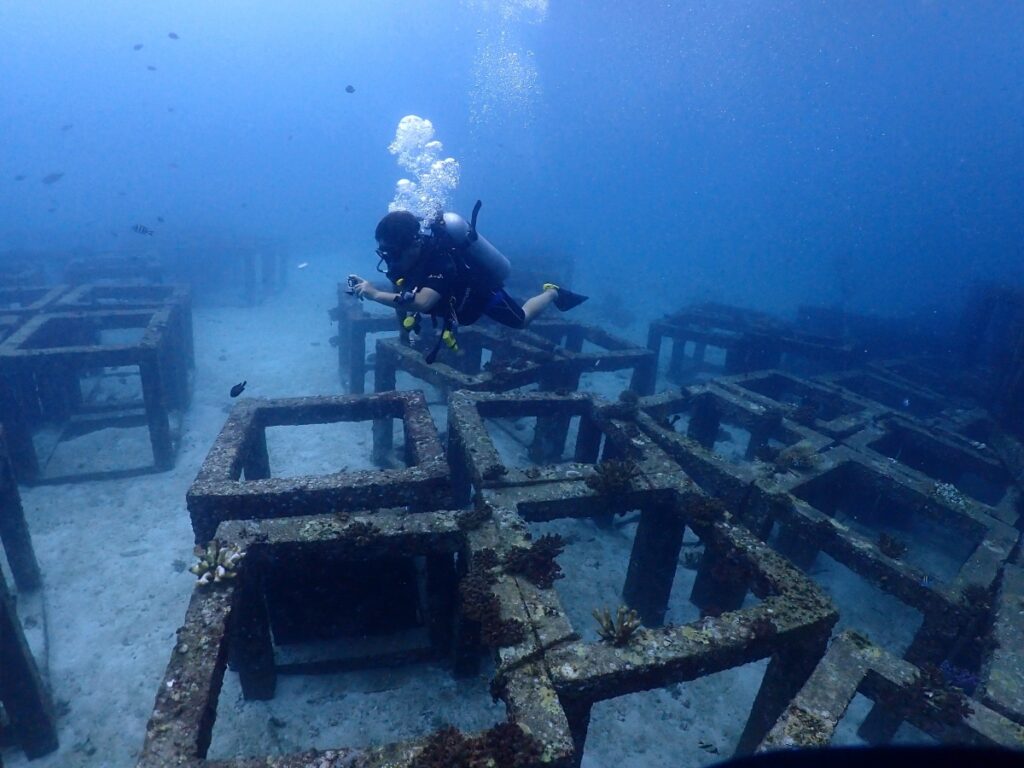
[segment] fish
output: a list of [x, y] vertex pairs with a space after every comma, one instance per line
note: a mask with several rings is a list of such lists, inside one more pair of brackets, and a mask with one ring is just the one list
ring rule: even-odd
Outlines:
[[171, 39], [176, 40], [180, 39], [178, 34], [174, 32], [169, 32], [167, 36]]
[[231, 388], [230, 393], [230, 397], [235, 398], [242, 394], [246, 387], [247, 381], [243, 380], [242, 382], [235, 385]]
[[157, 216], [156, 219], [159, 223], [164, 223], [164, 218], [159, 216]]
[[133, 46], [133, 50], [135, 51], [139, 51], [143, 48], [143, 44], [139, 43]]
[[304, 269], [308, 266], [309, 262], [302, 262], [297, 265], [298, 270], [299, 269]]
[[346, 86], [345, 91], [350, 94], [355, 92], [355, 87], [350, 84]]
[[22, 174], [18, 174], [13, 177], [14, 182], [15, 181], [20, 181], [25, 180], [26, 176]]
[[49, 174], [48, 174], [42, 178], [42, 183], [49, 185], [54, 183], [58, 181], [65, 175], [64, 172], [54, 172]]
[[904, 398], [901, 402], [901, 407], [905, 409], [909, 408], [911, 403], [909, 398]]
[[148, 65], [147, 68], [150, 71], [156, 71], [157, 69], [156, 67], [152, 65]]
[[61, 126], [61, 130], [66, 132], [67, 131], [73, 128], [73, 124], [65, 124]]
[[151, 236], [155, 234], [153, 230], [145, 226], [140, 224], [136, 224], [131, 228], [133, 232], [143, 235], [147, 235]]

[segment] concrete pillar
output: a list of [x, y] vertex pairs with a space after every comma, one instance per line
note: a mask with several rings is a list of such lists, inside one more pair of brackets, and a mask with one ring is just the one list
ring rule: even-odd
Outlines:
[[671, 505], [643, 508], [635, 535], [625, 583], [622, 592], [623, 600], [639, 614], [645, 626], [654, 627], [663, 625], [686, 525]]
[[238, 672], [243, 695], [246, 700], [268, 700], [274, 697], [276, 686], [276, 670], [270, 624], [260, 564], [251, 560], [243, 566], [245, 570], [239, 577], [238, 587], [241, 591], [235, 610], [233, 634], [230, 643], [231, 664]]
[[58, 743], [55, 716], [49, 694], [44, 687], [37, 667], [24, 636], [12, 598], [2, 572], [0, 572], [0, 671], [0, 698], [9, 719], [14, 738], [29, 759], [38, 758], [58, 748]]

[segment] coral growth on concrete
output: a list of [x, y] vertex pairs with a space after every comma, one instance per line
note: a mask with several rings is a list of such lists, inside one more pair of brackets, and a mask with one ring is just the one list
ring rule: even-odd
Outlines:
[[551, 588], [555, 579], [565, 576], [554, 558], [564, 550], [565, 540], [558, 533], [543, 536], [536, 540], [527, 548], [513, 548], [505, 554], [504, 563], [506, 570], [510, 573], [523, 576], [540, 588]]
[[598, 632], [603, 641], [610, 643], [615, 646], [621, 646], [626, 645], [641, 626], [641, 622], [636, 611], [620, 605], [613, 620], [607, 607], [600, 610], [595, 609], [592, 614], [599, 625]]
[[189, 571], [197, 576], [197, 585], [204, 586], [235, 578], [237, 574], [237, 568], [245, 554], [236, 546], [222, 547], [215, 538], [209, 542], [206, 547], [196, 547], [194, 551], [199, 560], [196, 564], [190, 567]]
[[483, 566], [475, 562], [469, 571], [462, 579], [459, 586], [461, 599], [462, 612], [465, 617], [479, 624], [481, 641], [489, 647], [502, 647], [520, 642], [525, 636], [525, 630], [521, 622], [515, 619], [502, 619], [499, 599], [492, 593], [491, 587], [497, 579]]
[[639, 475], [639, 469], [634, 461], [606, 460], [595, 466], [595, 474], [586, 479], [587, 486], [602, 496], [619, 497], [630, 490], [633, 479]]
[[517, 725], [513, 723], [501, 723], [474, 737], [468, 737], [455, 728], [448, 726], [438, 731], [429, 738], [425, 747], [411, 762], [411, 768], [524, 768], [535, 765], [540, 761], [542, 753], [541, 744]]
[[907, 545], [898, 539], [883, 532], [879, 534], [877, 543], [880, 551], [885, 555], [893, 559], [899, 559], [907, 552]]

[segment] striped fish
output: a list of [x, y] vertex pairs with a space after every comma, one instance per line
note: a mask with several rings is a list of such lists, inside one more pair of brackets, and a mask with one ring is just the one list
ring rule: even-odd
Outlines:
[[147, 235], [151, 236], [155, 234], [153, 230], [145, 226], [140, 224], [136, 224], [131, 228], [133, 232], [143, 235]]

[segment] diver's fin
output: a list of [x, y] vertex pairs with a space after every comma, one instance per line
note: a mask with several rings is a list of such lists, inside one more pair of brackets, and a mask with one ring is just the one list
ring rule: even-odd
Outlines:
[[586, 301], [588, 297], [550, 283], [544, 283], [544, 290], [555, 290], [557, 294], [553, 304], [561, 311], [567, 311]]

